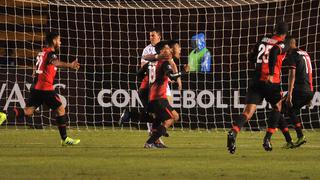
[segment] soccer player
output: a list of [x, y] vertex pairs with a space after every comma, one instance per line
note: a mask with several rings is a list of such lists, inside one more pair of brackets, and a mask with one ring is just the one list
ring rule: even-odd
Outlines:
[[[138, 116], [140, 121], [147, 121], [148, 133], [151, 134], [153, 129], [152, 130], [152, 125], [153, 119], [149, 114], [147, 110], [148, 108], [149, 98], [148, 100], [149, 92], [149, 77], [145, 75], [142, 79], [142, 81], [138, 91], [139, 97], [141, 101], [144, 108], [143, 109], [141, 113], [135, 112], [136, 111], [129, 112], [129, 110], [125, 109], [121, 115], [119, 122], [120, 125], [123, 122], [127, 122], [131, 117]], [[163, 54], [158, 54], [155, 50], [155, 45], [160, 42], [161, 38], [161, 31], [155, 28], [151, 30], [150, 30], [149, 34], [150, 44], [144, 48], [142, 55], [141, 63], [141, 67], [142, 67], [147, 63], [150, 61], [155, 61], [159, 59], [166, 58]], [[176, 65], [172, 59], [169, 60], [171, 66], [172, 66], [174, 72], [178, 72], [177, 66]], [[167, 90], [167, 98], [172, 100], [170, 88], [168, 85]], [[164, 148], [164, 143], [160, 138], [157, 143], [159, 146], [163, 146]], [[179, 88], [179, 89], [183, 89], [182, 88], [181, 80], [178, 80]]]
[[[140, 120], [144, 120], [152, 122], [148, 119], [150, 119], [146, 110], [147, 109], [148, 99], [148, 94], [149, 90], [148, 83], [148, 76], [143, 76], [142, 79], [141, 84], [138, 91], [139, 97], [144, 107], [142, 112], [141, 113], [135, 112], [129, 112], [129, 110], [125, 109], [122, 113], [119, 123], [120, 124], [129, 120], [129, 118], [135, 116], [139, 116]], [[154, 46], [161, 41], [161, 31], [155, 28], [154, 28], [150, 30], [149, 34], [150, 44], [144, 48], [142, 55], [141, 62], [141, 67], [142, 67], [147, 63], [150, 61], [146, 58], [148, 58], [151, 54], [153, 59], [155, 59], [156, 53]], [[150, 133], [152, 124], [149, 124], [149, 122], [147, 123], [148, 131]]]
[[[176, 66], [177, 65], [173, 62], [176, 61], [177, 63], [181, 55], [181, 48], [178, 42], [174, 40], [170, 40], [166, 42], [161, 42], [155, 46], [156, 52], [157, 53], [156, 57], [153, 55], [147, 55], [149, 60], [148, 65], [144, 64], [146, 65], [138, 72], [145, 72], [145, 74], [141, 73], [140, 74], [140, 78], [144, 77], [142, 76], [147, 76], [148, 78], [148, 83], [150, 80], [148, 68], [153, 69], [154, 64], [156, 60], [160, 60], [167, 59], [170, 65], [170, 67]], [[170, 53], [166, 54], [161, 53], [159, 49], [159, 45], [163, 44], [163, 43], [167, 45], [168, 44], [170, 48]], [[159, 120], [152, 118], [153, 122], [152, 127], [152, 132], [155, 131], [160, 126], [161, 122]], [[180, 76], [171, 81], [169, 78], [169, 82], [177, 82], [179, 85], [179, 87], [182, 87], [182, 84]], [[155, 144], [157, 148], [165, 148], [167, 147], [163, 144], [159, 143], [158, 140], [155, 143]], [[182, 73], [186, 73], [189, 72], [189, 66], [185, 64], [182, 70]], [[176, 67], [176, 69], [172, 68], [172, 73], [177, 73], [178, 71]], [[168, 102], [171, 103], [170, 97], [169, 99], [167, 95]], [[167, 134], [165, 134], [165, 136], [170, 136]], [[149, 82], [149, 87], [150, 87], [150, 83]], [[181, 88], [178, 89], [181, 90]], [[174, 120], [179, 120], [177, 119], [176, 119]]]
[[180, 76], [179, 72], [174, 74], [171, 68], [170, 64], [168, 60], [172, 58], [172, 51], [166, 42], [159, 42], [156, 47], [160, 53], [165, 55], [169, 59], [162, 59], [155, 62], [150, 62], [144, 65], [144, 67], [139, 71], [138, 75], [144, 74], [148, 69], [149, 82], [150, 86], [149, 93], [149, 107], [151, 112], [155, 114], [155, 118], [159, 125], [157, 127], [153, 126], [155, 129], [152, 133], [150, 137], [145, 144], [144, 148], [156, 148], [155, 142], [162, 136], [166, 136], [167, 134], [166, 130], [176, 121], [179, 119], [178, 113], [173, 109], [169, 103], [167, 96], [167, 89], [169, 78], [175, 80]]
[[[299, 116], [300, 110], [303, 106], [310, 104], [314, 94], [314, 91], [312, 81], [312, 66], [311, 62], [310, 57], [307, 52], [297, 48], [295, 39], [291, 37], [290, 42], [290, 49], [287, 56], [285, 62], [284, 60], [285, 65], [289, 66], [288, 87], [288, 92], [286, 96], [285, 102], [286, 108], [286, 112], [290, 119], [291, 123], [293, 123], [298, 138], [296, 142], [294, 143], [295, 147], [298, 147], [305, 143], [306, 143], [306, 139], [302, 132], [301, 119]], [[284, 128], [288, 129], [286, 122], [282, 122], [284, 123]]]
[[29, 98], [26, 106], [24, 109], [20, 108], [14, 108], [14, 114], [16, 118], [20, 119], [24, 117], [31, 117], [36, 109], [40, 106], [44, 104], [48, 106], [51, 110], [55, 112], [56, 116], [56, 120], [61, 138], [61, 143], [63, 146], [74, 145], [78, 144], [80, 141], [80, 139], [73, 139], [67, 136], [65, 118], [65, 110], [58, 95], [54, 90], [53, 85], [57, 69], [58, 68], [68, 68], [76, 70], [80, 69], [80, 65], [77, 60], [76, 60], [71, 63], [66, 63], [59, 60], [56, 54], [61, 44], [61, 38], [59, 34], [55, 32], [51, 32], [46, 35], [46, 39], [47, 47], [43, 48], [43, 51], [38, 54], [36, 66], [37, 66], [35, 74], [34, 83], [31, 89]]
[[268, 127], [266, 135], [264, 139], [263, 146], [266, 151], [272, 151], [272, 146], [270, 140], [272, 134], [274, 133], [279, 121], [281, 108], [281, 93], [280, 82], [281, 80], [280, 75], [282, 63], [286, 51], [284, 42], [288, 29], [288, 24], [281, 22], [276, 25], [274, 36], [264, 36], [261, 41], [256, 44], [255, 48], [251, 51], [249, 60], [256, 65], [254, 76], [248, 88], [246, 96], [246, 105], [242, 114], [238, 116], [233, 124], [233, 126], [228, 133], [227, 142], [228, 151], [233, 154], [236, 149], [236, 137], [239, 132], [246, 122], [250, 120], [256, 109], [257, 104], [260, 104], [265, 98], [273, 107], [268, 119]]
[[[122, 113], [119, 121], [119, 125], [123, 123], [123, 122], [127, 122], [130, 118], [135, 117], [139, 117], [139, 121], [142, 121], [147, 122], [147, 125], [149, 136], [152, 132], [152, 125], [153, 119], [149, 114], [147, 109], [148, 109], [149, 98], [148, 100], [149, 93], [149, 85], [148, 76], [144, 76], [139, 78], [142, 79], [141, 84], [138, 91], [138, 94], [143, 106], [143, 110], [140, 113], [135, 111], [131, 111], [131, 113], [128, 109], [124, 109]], [[142, 67], [151, 60], [153, 61], [161, 57], [162, 56], [158, 56], [155, 50], [155, 45], [161, 41], [161, 31], [155, 28], [154, 28], [150, 30], [149, 35], [150, 44], [144, 48], [142, 55], [141, 62], [141, 67]], [[165, 147], [164, 143], [160, 138], [157, 143], [160, 147], [161, 146]]]
[[[159, 43], [161, 40], [161, 31], [155, 28], [150, 31], [149, 35], [150, 41], [151, 43], [143, 50], [141, 62], [141, 67], [143, 67], [147, 62], [161, 59], [166, 58], [170, 64], [172, 68], [174, 73], [178, 73], [178, 69], [176, 64], [175, 64], [174, 60], [167, 57], [163, 54], [157, 53], [155, 49], [155, 45]], [[147, 99], [149, 90], [148, 88], [149, 84], [148, 80], [149, 76], [145, 76], [143, 79], [139, 89], [140, 100], [146, 102], [142, 104], [144, 105], [144, 106], [148, 104], [148, 100]], [[169, 84], [167, 87], [167, 97], [171, 102], [172, 100], [172, 96]], [[152, 131], [152, 123], [147, 123], [148, 131], [150, 135]], [[181, 79], [177, 81], [179, 90], [182, 90], [182, 86]], [[148, 118], [148, 115], [144, 117]], [[161, 140], [160, 138], [161, 143], [163, 143]]]

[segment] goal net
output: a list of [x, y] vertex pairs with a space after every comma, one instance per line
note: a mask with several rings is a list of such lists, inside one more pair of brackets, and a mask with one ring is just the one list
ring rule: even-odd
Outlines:
[[[320, 44], [320, 2], [316, 0], [273, 1], [259, 0], [246, 1], [242, 0], [194, 0], [188, 1], [174, 0], [148, 1], [138, 0], [134, 1], [52, 0], [1, 0], [0, 5], [0, 39], [1, 43], [0, 50], [1, 65], [0, 70], [0, 110], [5, 110], [11, 106], [24, 107], [29, 96], [29, 90], [33, 80], [32, 75], [32, 67], [36, 62], [35, 58], [43, 46], [44, 34], [49, 31], [56, 31], [60, 33], [62, 38], [62, 45], [59, 54], [61, 60], [70, 62], [77, 58], [81, 64], [81, 68], [76, 72], [72, 70], [62, 69], [58, 70], [55, 84], [55, 88], [67, 109], [67, 119], [70, 126], [75, 127], [100, 128], [111, 127], [116, 128], [122, 111], [125, 107], [140, 109], [137, 91], [140, 83], [136, 78], [135, 74], [139, 68], [142, 51], [149, 43], [149, 30], [154, 27], [159, 27], [162, 32], [163, 39], [175, 39], [179, 41], [182, 47], [182, 56], [178, 64], [182, 65], [188, 63], [188, 55], [192, 50], [191, 39], [195, 34], [204, 33], [206, 38], [206, 45], [212, 56], [211, 72], [193, 72], [182, 77], [183, 85], [183, 90], [180, 97], [175, 84], [171, 87], [174, 97], [173, 105], [180, 114], [180, 121], [174, 126], [183, 129], [193, 129], [202, 128], [206, 129], [229, 128], [234, 119], [234, 115], [241, 113], [244, 106], [245, 94], [253, 68], [248, 62], [248, 51], [263, 35], [271, 34], [277, 21], [284, 20], [289, 24], [291, 34], [297, 38], [298, 46], [309, 53], [312, 60], [315, 92], [312, 108], [306, 108], [301, 111], [304, 128], [319, 128], [320, 124], [319, 110], [320, 102], [319, 88]], [[31, 118], [21, 122], [10, 118], [4, 126], [27, 127], [49, 127], [55, 124], [54, 114], [49, 111], [47, 107], [40, 107], [39, 111]], [[264, 102], [246, 127], [252, 130], [265, 128], [267, 117], [270, 107]], [[145, 123], [133, 120], [123, 125], [135, 128], [145, 128]], [[286, 91], [287, 79], [286, 73], [284, 70], [283, 83], [283, 90]]]

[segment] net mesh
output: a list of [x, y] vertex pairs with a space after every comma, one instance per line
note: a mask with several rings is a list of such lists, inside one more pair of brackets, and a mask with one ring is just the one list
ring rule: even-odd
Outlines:
[[[43, 46], [44, 32], [55, 31], [60, 32], [62, 39], [62, 45], [59, 54], [61, 60], [70, 62], [77, 57], [82, 66], [77, 72], [71, 70], [63, 69], [58, 70], [56, 81], [56, 90], [60, 95], [67, 108], [67, 119], [70, 126], [91, 128], [117, 127], [117, 122], [123, 109], [128, 106], [132, 109], [140, 107], [137, 98], [137, 91], [139, 84], [135, 75], [139, 67], [142, 51], [149, 43], [148, 31], [154, 27], [160, 27], [163, 39], [178, 39], [182, 47], [182, 57], [178, 64], [186, 64], [192, 48], [190, 39], [195, 34], [204, 33], [206, 37], [206, 44], [212, 55], [212, 72], [202, 73], [191, 73], [182, 77], [183, 83], [183, 91], [181, 97], [174, 91], [174, 106], [180, 114], [180, 121], [174, 126], [186, 129], [204, 128], [206, 129], [229, 128], [235, 115], [241, 113], [244, 103], [246, 90], [253, 67], [248, 62], [248, 50], [264, 35], [272, 33], [275, 23], [279, 20], [286, 20], [289, 25], [291, 34], [295, 37], [300, 48], [304, 49], [309, 53], [312, 60], [314, 79], [315, 95], [312, 108], [302, 110], [303, 127], [308, 128], [320, 128], [319, 115], [320, 97], [318, 92], [320, 45], [319, 22], [320, 3], [316, 0], [270, 1], [257, 0], [247, 1], [240, 0], [196, 1], [163, 0], [159, 1], [110, 1], [70, 0], [30, 0], [26, 1], [12, 0], [5, 0], [0, 2], [0, 24], [0, 39], [1, 43], [0, 52], [1, 61], [0, 82], [0, 108], [6, 110], [9, 106], [25, 107], [25, 101], [29, 96], [29, 89], [32, 82], [32, 67], [36, 62], [35, 57]], [[10, 118], [6, 123], [7, 126], [26, 127], [30, 126], [45, 127], [54, 124], [54, 115], [45, 107], [41, 107], [34, 117], [21, 122]], [[247, 126], [250, 130], [265, 128], [267, 115], [270, 110], [267, 104], [263, 103]], [[124, 125], [132, 127], [144, 128], [146, 123], [134, 121]], [[285, 91], [287, 77], [284, 70], [283, 83]], [[171, 85], [173, 90], [177, 89], [176, 85]]]

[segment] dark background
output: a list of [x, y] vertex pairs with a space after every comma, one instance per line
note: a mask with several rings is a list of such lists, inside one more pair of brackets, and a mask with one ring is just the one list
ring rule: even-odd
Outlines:
[[[263, 35], [272, 33], [276, 22], [284, 19], [289, 23], [290, 33], [297, 38], [300, 47], [308, 52], [313, 62], [314, 77], [320, 73], [319, 68], [320, 46], [319, 1], [309, 1], [297, 0], [291, 1], [238, 5], [208, 6], [204, 7], [168, 8], [120, 8], [85, 6], [90, 5], [89, 1], [81, 1], [89, 3], [81, 6], [65, 5], [58, 6], [53, 4], [14, 6], [0, 5], [1, 15], [9, 16], [28, 17], [39, 16], [45, 19], [44, 23], [30, 25], [26, 21], [22, 23], [12, 23], [1, 20], [0, 31], [5, 32], [32, 34], [39, 33], [43, 35], [48, 31], [58, 31], [62, 37], [62, 46], [60, 52], [60, 59], [70, 62], [77, 57], [82, 66], [79, 71], [60, 70], [57, 75], [57, 83], [66, 84], [66, 89], [61, 89], [57, 91], [68, 99], [68, 120], [71, 125], [113, 126], [119, 118], [122, 109], [114, 107], [110, 108], [104, 108], [99, 105], [96, 96], [103, 89], [119, 89], [132, 90], [138, 88], [135, 73], [139, 67], [139, 63], [143, 48], [148, 44], [148, 31], [153, 27], [157, 27], [162, 30], [164, 39], [178, 39], [182, 47], [182, 56], [180, 64], [186, 63], [188, 54], [191, 50], [190, 38], [195, 34], [202, 32], [206, 33], [207, 47], [213, 55], [213, 73], [193, 73], [183, 77], [184, 89], [199, 92], [203, 90], [215, 91], [222, 90], [223, 104], [229, 104], [228, 108], [219, 109], [214, 106], [210, 108], [177, 109], [181, 115], [182, 121], [175, 126], [190, 128], [202, 127], [207, 128], [222, 128], [229, 127], [235, 115], [243, 110], [233, 108], [233, 91], [239, 90], [241, 94], [240, 102], [243, 103], [246, 90], [253, 67], [248, 62], [248, 51]], [[10, 52], [17, 49], [39, 51], [44, 44], [39, 40], [23, 40], [16, 38], [15, 42], [2, 37], [1, 46], [5, 53], [1, 57], [1, 63], [5, 64], [1, 69], [1, 79], [0, 84], [5, 83], [9, 85], [1, 100], [0, 106], [3, 107], [14, 83], [18, 81], [25, 97], [28, 97], [28, 92], [24, 85], [25, 82], [32, 83], [32, 71], [25, 68], [16, 69], [12, 66], [6, 65], [8, 61], [17, 65], [26, 66], [31, 66], [36, 63], [33, 57], [22, 56], [11, 56]], [[306, 128], [319, 127], [319, 105], [310, 110], [303, 110], [303, 124]], [[265, 127], [267, 110], [262, 109], [254, 116], [248, 127], [256, 128]], [[49, 111], [45, 110], [42, 114], [37, 114], [33, 120], [44, 125], [51, 124]], [[314, 78], [314, 88], [318, 91], [319, 78]], [[286, 71], [284, 70], [283, 82], [286, 91]], [[8, 124], [16, 124], [17, 122], [10, 120]], [[110, 97], [105, 97], [105, 101], [109, 101]]]

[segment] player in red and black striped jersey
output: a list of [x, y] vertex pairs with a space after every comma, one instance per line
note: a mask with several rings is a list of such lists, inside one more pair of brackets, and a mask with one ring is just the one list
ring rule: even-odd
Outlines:
[[57, 68], [69, 68], [77, 70], [79, 69], [80, 65], [76, 60], [71, 63], [66, 63], [58, 59], [56, 53], [59, 48], [61, 44], [60, 35], [54, 32], [49, 32], [46, 37], [47, 47], [42, 49], [44, 50], [38, 54], [37, 59], [35, 74], [34, 84], [32, 86], [29, 99], [25, 108], [24, 109], [18, 108], [14, 108], [14, 113], [17, 118], [31, 117], [36, 109], [40, 106], [44, 104], [48, 106], [52, 110], [56, 113], [56, 120], [62, 141], [61, 140], [62, 145], [72, 145], [77, 144], [81, 141], [78, 139], [72, 139], [68, 137], [66, 132], [65, 115], [65, 109], [58, 95], [54, 90], [53, 86]]
[[[128, 122], [130, 118], [131, 120], [138, 119], [143, 122], [147, 122], [148, 131], [150, 134], [152, 130], [152, 126], [153, 118], [150, 117], [148, 112], [147, 111], [148, 102], [149, 84], [149, 78], [146, 74], [145, 76], [141, 77], [141, 82], [140, 86], [138, 90], [139, 97], [144, 108], [143, 108], [141, 112], [135, 111], [134, 109], [130, 111], [129, 108], [125, 108], [123, 111], [119, 120], [119, 125], [120, 125], [124, 122]], [[157, 61], [157, 60], [165, 58], [168, 59], [168, 57], [166, 57], [158, 52], [156, 52], [155, 48], [156, 44], [160, 42], [161, 38], [161, 32], [159, 29], [153, 28], [149, 33], [150, 40], [151, 44], [148, 45], [143, 51], [141, 61], [141, 67], [143, 67], [146, 63], [151, 62]], [[177, 67], [173, 60], [169, 61], [173, 68], [174, 73], [175, 72], [179, 72], [178, 71]], [[181, 81], [178, 81], [180, 90], [182, 86]], [[170, 89], [169, 86], [168, 89]], [[169, 95], [168, 98], [170, 98]]]
[[[310, 57], [307, 52], [297, 48], [295, 39], [291, 37], [290, 42], [290, 49], [286, 58], [284, 62], [284, 65], [289, 67], [288, 86], [288, 92], [285, 99], [286, 103], [284, 105], [286, 114], [290, 117], [290, 122], [294, 124], [298, 140], [294, 143], [295, 147], [298, 147], [303, 144], [306, 143], [306, 139], [302, 132], [301, 120], [299, 116], [301, 108], [306, 105], [310, 104], [314, 94], [314, 91], [312, 81], [312, 66]], [[286, 121], [283, 118], [279, 123], [279, 128], [288, 130]]]
[[172, 80], [176, 80], [181, 75], [178, 73], [174, 74], [171, 68], [170, 64], [168, 60], [172, 59], [172, 52], [170, 48], [167, 43], [162, 41], [162, 42], [158, 43], [156, 47], [161, 54], [166, 55], [169, 59], [163, 59], [153, 62], [149, 62], [143, 66], [143, 68], [138, 72], [138, 76], [143, 76], [147, 70], [148, 74], [149, 80], [149, 102], [148, 106], [149, 108], [149, 112], [155, 113], [155, 120], [157, 123], [152, 124], [158, 124], [158, 127], [153, 126], [154, 130], [151, 136], [147, 141], [144, 148], [151, 148], [156, 147], [155, 142], [162, 136], [167, 135], [166, 130], [168, 128], [176, 121], [179, 119], [179, 115], [171, 106], [168, 101], [167, 96], [167, 89], [169, 78]]
[[[149, 80], [148, 71], [144, 74], [140, 74], [138, 79], [142, 79], [140, 87], [138, 91], [139, 97], [142, 103], [144, 108], [141, 112], [125, 109], [121, 115], [119, 122], [119, 126], [124, 122], [128, 122], [130, 118], [132, 121], [138, 118], [140, 122], [147, 122], [148, 130], [150, 129], [149, 135], [151, 135], [153, 130], [156, 130], [152, 127], [158, 127], [158, 124], [153, 124], [154, 118], [150, 116], [150, 113], [148, 112], [149, 100], [149, 85], [150, 87]], [[143, 67], [147, 68], [149, 66], [153, 63], [159, 60], [167, 59], [172, 68], [174, 73], [178, 73], [178, 69], [175, 63], [175, 58], [180, 58], [181, 48], [177, 40], [170, 40], [166, 42], [172, 50], [172, 54], [169, 55], [161, 54], [159, 49], [157, 48], [157, 44], [154, 46], [155, 50], [154, 50], [156, 54], [149, 54], [143, 55], [143, 62], [142, 70]], [[182, 82], [180, 77], [175, 81], [178, 83], [178, 87], [181, 92], [182, 89]], [[167, 97], [169, 101], [172, 100], [171, 95], [170, 89], [171, 88], [167, 87]], [[155, 143], [160, 147], [165, 147], [164, 142], [160, 139]], [[186, 64], [183, 69], [187, 71], [189, 67]], [[148, 66], [143, 66], [147, 64]], [[161, 44], [164, 42], [160, 43]]]
[[263, 146], [267, 151], [271, 151], [272, 147], [270, 141], [271, 136], [274, 132], [276, 127], [277, 127], [280, 116], [281, 106], [281, 89], [280, 84], [281, 78], [280, 78], [282, 62], [285, 56], [287, 48], [284, 42], [288, 29], [287, 23], [281, 22], [276, 25], [275, 32], [274, 36], [267, 36], [263, 37], [261, 41], [258, 42], [250, 54], [250, 61], [256, 65], [254, 76], [248, 88], [246, 96], [246, 105], [242, 114], [237, 117], [234, 122], [232, 129], [228, 133], [227, 143], [228, 151], [233, 154], [236, 148], [236, 136], [245, 123], [250, 120], [256, 109], [257, 104], [261, 104], [264, 98], [272, 105], [273, 109], [269, 116], [268, 123], [268, 129], [264, 141]]

